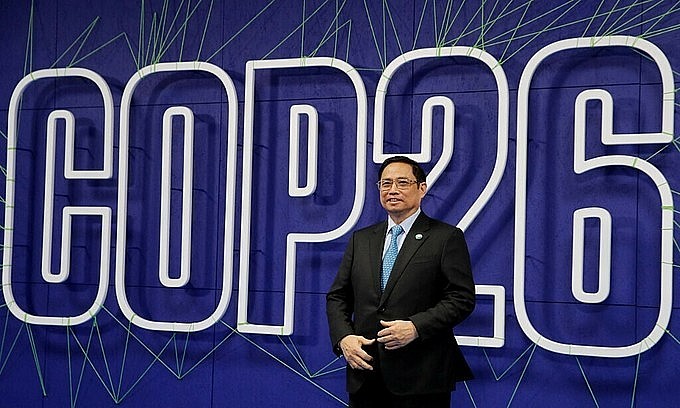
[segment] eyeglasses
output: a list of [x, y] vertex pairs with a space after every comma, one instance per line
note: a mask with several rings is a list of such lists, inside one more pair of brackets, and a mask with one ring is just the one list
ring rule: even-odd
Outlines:
[[387, 191], [391, 189], [393, 185], [396, 185], [397, 189], [401, 190], [405, 190], [409, 188], [413, 184], [420, 184], [419, 181], [402, 178], [395, 180], [389, 179], [385, 179], [379, 180], [376, 184], [380, 191]]

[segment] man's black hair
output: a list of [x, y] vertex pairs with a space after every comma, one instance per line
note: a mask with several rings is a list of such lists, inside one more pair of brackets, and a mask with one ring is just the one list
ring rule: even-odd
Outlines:
[[419, 163], [407, 157], [403, 156], [394, 156], [385, 160], [380, 167], [378, 174], [378, 179], [380, 180], [383, 172], [386, 167], [390, 164], [395, 163], [404, 163], [410, 165], [412, 169], [413, 174], [417, 183], [422, 183], [426, 182], [426, 173], [422, 168]]

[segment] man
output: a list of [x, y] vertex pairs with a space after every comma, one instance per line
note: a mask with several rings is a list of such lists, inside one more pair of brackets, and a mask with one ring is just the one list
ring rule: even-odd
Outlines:
[[472, 378], [472, 374], [455, 340], [452, 329], [472, 312], [475, 302], [474, 286], [467, 247], [462, 231], [455, 227], [428, 217], [419, 208], [427, 189], [425, 173], [418, 163], [406, 157], [397, 156], [385, 160], [378, 172], [380, 200], [388, 215], [388, 220], [355, 232], [351, 238], [336, 277], [327, 295], [327, 314], [334, 351], [343, 355], [347, 362], [347, 390], [349, 394], [349, 406], [354, 408], [375, 407], [403, 408], [408, 407], [449, 407], [451, 394], [456, 382]]

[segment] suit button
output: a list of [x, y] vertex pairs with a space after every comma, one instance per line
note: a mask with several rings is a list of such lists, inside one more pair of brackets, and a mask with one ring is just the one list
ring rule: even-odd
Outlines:
[[386, 310], [386, 308], [384, 307], [380, 307], [378, 310], [379, 313], [384, 313]]

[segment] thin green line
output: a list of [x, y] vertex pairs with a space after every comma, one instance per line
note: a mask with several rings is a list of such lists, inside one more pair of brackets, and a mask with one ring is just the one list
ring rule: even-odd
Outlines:
[[646, 159], [647, 161], [651, 160], [651, 159], [665, 150], [670, 144], [670, 143], [664, 146], [648, 157]]
[[[492, 18], [492, 17], [495, 12], [498, 5], [499, 0], [496, 0], [491, 10], [488, 15], [488, 20], [486, 24], [486, 28], [487, 27], [484, 31], [483, 35], [487, 35], [485, 34], [488, 33], [498, 20], [497, 18]], [[511, 1], [506, 4], [506, 5], [502, 11], [501, 9], [502, 14], [512, 1]]]
[[[165, 21], [167, 21], [167, 10], [166, 12], [166, 16], [164, 20], [162, 33], [160, 43], [158, 60], [162, 59], [162, 57], [167, 51], [177, 35], [176, 34], [171, 40], [170, 36], [181, 11], [181, 9], [184, 3], [184, 0], [182, 0], [178, 6], [173, 18], [167, 30], [165, 28]], [[181, 49], [180, 52], [180, 56], [179, 61], [181, 61]], [[177, 29], [177, 34], [181, 31]]]
[[[466, 0], [463, 0], [460, 4], [453, 18], [448, 24], [444, 33], [441, 39], [441, 43], [437, 46], [442, 46], [446, 45], [446, 38], [450, 32], [454, 25], [464, 5]], [[511, 1], [507, 4], [509, 5], [514, 0], [509, 0]]]
[[[337, 0], [336, 1], [336, 10], [335, 15], [332, 21], [330, 22], [326, 31], [322, 37], [319, 43], [309, 55], [309, 56], [313, 57], [326, 42], [333, 36], [335, 37], [335, 41], [334, 48], [333, 57], [336, 57], [337, 43], [337, 33], [339, 29], [338, 24], [339, 15], [342, 9], [347, 2], [347, 0], [344, 0], [342, 5], [338, 11], [337, 6]], [[330, 32], [335, 24], [335, 31]], [[346, 24], [344, 22], [343, 26]]]
[[161, 14], [154, 13], [154, 17], [156, 21], [155, 29], [153, 31], [153, 45], [152, 52], [151, 63], [155, 65], [159, 60], [158, 54], [160, 53], [160, 40], [162, 33], [161, 26], [164, 25], [162, 11]]
[[346, 367], [342, 366], [344, 367], [339, 367], [332, 370], [327, 371], [320, 374], [317, 376], [319, 377], [332, 374], [336, 372], [341, 371], [346, 369]]
[[155, 65], [158, 61], [157, 54], [158, 56], [159, 39], [161, 35], [160, 27], [162, 23], [161, 17], [154, 11], [154, 20], [155, 24], [152, 25], [152, 31], [148, 34], [150, 35], [149, 39], [152, 46], [151, 48], [149, 64]]
[[206, 18], [202, 36], [196, 60], [199, 61], [202, 50], [208, 29], [210, 18], [211, 16], [214, 3], [214, 0], [211, 0], [209, 9]]
[[312, 374], [309, 370], [309, 368], [305, 362], [305, 361], [300, 353], [300, 349], [299, 351], [296, 345], [295, 347], [295, 343], [291, 337], [288, 337], [288, 341], [289, 341], [291, 346], [295, 352], [300, 361], [300, 363], [307, 374], [307, 375], [311, 376]]
[[680, 345], [680, 340], [673, 335], [668, 329], [664, 329], [665, 332], [669, 335], [670, 335], [673, 340]]
[[[533, 1], [534, 0], [528, 0], [527, 2], [520, 5], [509, 11], [505, 11], [512, 2], [509, 2], [504, 9], [502, 13], [497, 17], [492, 20], [494, 24], [499, 20], [507, 18]], [[519, 26], [515, 25], [515, 28], [507, 31], [491, 39], [494, 40], [500, 38], [516, 29]], [[459, 41], [457, 40], [463, 37], [459, 36], [458, 39], [451, 40], [446, 42], [445, 45], [449, 45], [450, 44]], [[480, 29], [480, 27], [477, 27], [464, 35], [468, 35], [473, 33]], [[489, 46], [489, 42], [487, 42], [487, 47]], [[506, 43], [510, 40], [505, 40]]]
[[[80, 368], [80, 372], [74, 395], [73, 402], [73, 408], [76, 406], [77, 401], [82, 383], [83, 378], [86, 365], [88, 359], [84, 357]], [[87, 348], [86, 356], [90, 348], [93, 331], [93, 327], [91, 327], [90, 332], [88, 338]], [[78, 345], [78, 340], [76, 335], [69, 323], [68, 326], [75, 340]]]
[[[93, 25], [93, 23], [100, 17], [96, 17], [78, 36], [63, 52], [54, 62], [50, 67], [50, 68], [54, 68], [65, 55], [80, 41], [82, 37], [91, 32]], [[73, 61], [71, 61], [71, 66], [73, 63]]]
[[[1, 360], [4, 350], [6, 337], [9, 318], [10, 313], [8, 308], [4, 311], [6, 312], [5, 321], [3, 329], [3, 333], [1, 342], [0, 343], [0, 358]], [[4, 304], [0, 307], [6, 307], [6, 304]], [[0, 370], [1, 374], [2, 370]]]
[[308, 376], [311, 376], [311, 373], [305, 364], [304, 361], [297, 350], [292, 343], [292, 340], [291, 342], [292, 348], [293, 346], [294, 351], [286, 344], [282, 336], [277, 336], [288, 352]]
[[463, 381], [463, 383], [465, 387], [471, 402], [472, 402], [473, 406], [473, 407], [477, 408], [477, 404], [475, 402], [472, 394], [467, 383], [467, 381]]
[[176, 335], [173, 339], [173, 346], [175, 357], [176, 372], [174, 374], [178, 379], [181, 371], [179, 367], [180, 366], [178, 349], [177, 344]]
[[164, 41], [164, 34], [166, 33], [166, 29], [167, 15], [169, 7], [169, 0], [164, 0], [164, 1], [161, 13], [161, 22], [158, 33], [159, 35], [159, 55], [156, 59], [158, 62], [160, 59], [160, 51], [163, 47]]
[[[543, 33], [570, 26], [581, 23], [588, 20], [590, 18], [583, 18], [581, 19], [575, 20], [564, 24], [549, 28], [545, 28], [540, 31], [523, 34], [513, 39], [517, 40], [533, 36], [537, 33]], [[554, 12], [567, 5], [570, 2], [566, 2], [561, 5], [550, 10], [520, 25], [520, 28], [536, 21]], [[488, 47], [505, 43], [511, 40], [508, 39], [499, 40], [504, 36], [511, 32], [513, 30], [509, 30], [503, 33], [502, 33], [490, 40], [487, 44]], [[642, 3], [653, 1], [654, 0], [646, 0]], [[510, 12], [513, 14], [516, 9]]]
[[[646, 20], [649, 21], [653, 19], [656, 20], [647, 28], [648, 29], [639, 36], [643, 37], [647, 34], [659, 23], [668, 15], [672, 13], [674, 7], [678, 5], [677, 1], [673, 6], [664, 13], [660, 14], [660, 15], [653, 18]], [[656, 7], [656, 5], [664, 1], [660, 0], [660, 1], [651, 7], [650, 9]], [[640, 15], [648, 13], [649, 10], [645, 10], [645, 12], [640, 14]]]
[[143, 49], [144, 29], [144, 25], [145, 19], [144, 10], [145, 0], [142, 0], [140, 7], [140, 25], [138, 37], [138, 50], [136, 62], [136, 66], [137, 70], [141, 69], [141, 63], [143, 59]]
[[188, 0], [187, 3], [186, 14], [184, 20], [184, 25], [183, 23], [179, 30], [178, 28], [178, 34], [181, 30], [182, 34], [182, 39], [180, 45], [179, 60], [181, 63], [182, 59], [185, 42], [186, 37], [186, 33], [188, 25], [189, 16], [191, 4], [191, 0]]
[[429, 0], [425, 0], [421, 13], [419, 21], [414, 38], [412, 49], [413, 50], [415, 49], [417, 41], [420, 31], [424, 17], [428, 1]]
[[156, 20], [156, 16], [154, 12], [152, 19], [152, 21], [148, 40], [146, 50], [143, 61], [143, 66], [144, 66], [148, 65], [149, 59], [149, 55], [151, 51], [151, 44], [154, 31], [155, 33]]
[[348, 35], [346, 50], [346, 54], [345, 59], [347, 61], [349, 61], [349, 56], [350, 44], [352, 28], [352, 20], [349, 20]]
[[475, 13], [469, 20], [466, 25], [461, 32], [461, 34], [454, 40], [453, 41], [454, 44], [458, 43], [462, 38], [482, 28], [480, 27], [479, 27], [468, 33], [466, 33], [466, 31], [470, 26], [479, 13], [481, 12], [483, 5], [486, 1], [487, 0], [482, 0], [480, 7], [478, 7]]
[[363, 0], [364, 8], [368, 19], [369, 25], [376, 50], [379, 59], [381, 64], [381, 67], [384, 71], [385, 65], [385, 61], [383, 61], [383, 57], [381, 56], [380, 49], [375, 32], [370, 14], [366, 0]]
[[[131, 321], [128, 321], [128, 325], [126, 329], [123, 325], [123, 327], [126, 331], [126, 338], [124, 346], [124, 350], [121, 363], [121, 368], [119, 376], [119, 380], [118, 387], [116, 393], [117, 397], [120, 396], [121, 392], [123, 375], [125, 370], [126, 360], [129, 345], [129, 341], [131, 334]], [[108, 312], [108, 310], [104, 309], [105, 310]]]
[[505, 371], [502, 372], [500, 376], [497, 377], [497, 381], [501, 380], [514, 366], [514, 365], [518, 363], [525, 354], [530, 351], [531, 349], [533, 354], [533, 349], [535, 348], [535, 344], [531, 344], [531, 345], [527, 347], [527, 349], [518, 356], [513, 363], [508, 366]]
[[125, 36], [125, 33], [120, 33], [115, 37], [103, 44], [73, 63], [73, 65], [74, 65], [78, 64], [84, 60], [102, 49], [115, 41], [122, 36]]
[[433, 2], [432, 8], [433, 12], [433, 33], [435, 36], [434, 40], [436, 45], [438, 39], [436, 36], [438, 30], [437, 27], [437, 11], [436, 0], [432, 0]]
[[209, 357], [226, 341], [232, 336], [233, 332], [230, 332], [229, 334], [216, 345], [204, 356], [199, 360], [188, 370], [184, 373], [183, 373], [181, 378], [183, 378], [190, 373], [204, 361]]
[[69, 326], [65, 326], [66, 332], [67, 353], [68, 365], [69, 389], [70, 404], [71, 408], [75, 408], [75, 402], [73, 392], [72, 368], [71, 348], [70, 343]]
[[[197, 10], [202, 0], [199, 0], [191, 11], [190, 13], [187, 8], [188, 13], [183, 23], [177, 30], [173, 36], [169, 41], [164, 42], [164, 44], [168, 42], [160, 52], [161, 56], [166, 54], [169, 49], [175, 41], [181, 32], [183, 35], [182, 42], [180, 52], [180, 61], [183, 54], [184, 42], [189, 20], [191, 19]], [[188, 6], [189, 6], [189, 1]]]
[[319, 385], [311, 379], [293, 368], [289, 365], [247, 337], [244, 334], [237, 331], [225, 322], [220, 319], [220, 322], [249, 343], [258, 349], [283, 366], [299, 376], [313, 385], [340, 403], [345, 404], [345, 402], [340, 399], [329, 391]]
[[585, 381], [588, 388], [590, 394], [597, 408], [598, 407], [599, 408], [599, 404], [596, 397], [595, 397], [594, 393], [585, 373], [578, 357], [579, 356], [575, 356], [578, 366]]
[[70, 67], [74, 65], [77, 57], [80, 52], [86, 43], [100, 18], [98, 15], [90, 24], [86, 30], [86, 32], [85, 36], [80, 43], [80, 45], [73, 55], [71, 60], [67, 67]]
[[510, 40], [507, 42], [505, 47], [499, 59], [498, 58], [499, 63], [502, 63], [506, 54], [514, 39], [517, 32], [517, 31], [521, 25], [521, 23], [524, 19], [529, 8], [533, 1], [534, 0], [528, 0], [530, 1], [525, 4], [527, 5], [515, 28], [512, 32]]
[[[339, 356], [332, 360], [324, 366], [311, 375], [312, 378], [319, 377], [327, 374], [327, 373], [323, 371], [337, 361], [341, 359], [341, 357]], [[338, 369], [343, 369], [346, 367], [341, 367]], [[335, 369], [334, 368], [333, 372], [337, 370]]]
[[[449, 20], [451, 13], [451, 9], [453, 5], [452, 0], [447, 0], [447, 3], [444, 9], [444, 14], [442, 18], [442, 23], [438, 33], [435, 42], [437, 48], [443, 43], [444, 39], [444, 32], [446, 31], [446, 27], [448, 27]], [[461, 1], [461, 7], [465, 2], [465, 0]]]
[[47, 396], [45, 385], [41, 369], [34, 338], [32, 332], [30, 325], [27, 324], [27, 327], [26, 327], [29, 340], [36, 370], [39, 378], [40, 385], [42, 390], [43, 396]]
[[[130, 335], [144, 348], [152, 355], [156, 356], [156, 353], [132, 332], [130, 329], [131, 322], [128, 320], [128, 328], [114, 315], [104, 306], [101, 308], [114, 320], [125, 330], [127, 330]], [[174, 373], [173, 369], [161, 359], [159, 359], [160, 362], [169, 372]]]
[[139, 71], [140, 66], [138, 61], [135, 57], [133, 47], [126, 33], [123, 33], [123, 37], [124, 37], [127, 44], [132, 58], [135, 65], [136, 70]]
[[7, 355], [3, 363], [0, 367], [0, 374], [2, 374], [7, 363], [18, 340], [20, 334], [24, 327], [23, 323], [17, 332], [17, 333], [8, 351], [7, 350]]
[[[328, 27], [316, 46], [309, 55], [311, 57], [315, 56], [316, 54], [322, 46], [324, 44], [334, 35], [336, 39], [336, 46], [337, 44], [338, 20], [339, 15], [337, 7], [339, 1], [337, 0], [335, 2], [336, 7], [335, 12], [335, 16], [328, 25]], [[335, 47], [333, 50], [333, 57], [335, 57]], [[335, 24], [335, 31], [331, 32], [331, 31]], [[344, 1], [343, 4], [347, 2], [347, 0]]]
[[531, 354], [529, 356], [520, 376], [520, 377], [515, 387], [506, 407], [510, 406], [522, 381], [533, 355], [536, 348], [536, 344], [534, 344], [532, 348]]
[[[335, 11], [336, 11], [334, 19], [335, 27], [334, 44], [333, 53], [333, 57], [336, 58], [337, 54], [338, 37], [339, 25], [338, 27], [339, 21], [339, 16], [340, 12], [339, 3], [338, 5], [339, 0], [335, 0]], [[343, 8], [346, 1], [346, 0], [343, 3]]]
[[116, 402], [119, 403], [123, 401], [129, 394], [138, 384], [148, 372], [154, 364], [158, 361], [162, 361], [159, 356], [162, 354], [169, 345], [172, 338], [170, 338], [159, 354], [160, 355], [155, 355], [154, 359], [140, 376], [132, 385]]
[[383, 54], [385, 61], [386, 64], [387, 62], [387, 45], [386, 30], [387, 26], [386, 21], [386, 15], [385, 4], [386, 0], [382, 0], [382, 8], [381, 6], [382, 14], [382, 32]]
[[[491, 362], [485, 348], [482, 348], [482, 351], [485, 357], [493, 375], [495, 380], [498, 381], [499, 379]], [[516, 359], [515, 362], [517, 361]]]
[[87, 364], [89, 364], [98, 379], [111, 398], [115, 401], [116, 399], [114, 394], [114, 390], [108, 388], [104, 380], [91, 359], [89, 355], [91, 345], [91, 341], [93, 336], [94, 330], [94, 325], [90, 328], [90, 332], [88, 336], [87, 346], [83, 347], [76, 334], [71, 328], [71, 332], [73, 337], [84, 356], [83, 364], [81, 366], [81, 371], [78, 382], [76, 390], [76, 402], [77, 400], [84, 375], [84, 370]]
[[[177, 6], [177, 10], [174, 14], [173, 18], [167, 30], [165, 30], [165, 23], [163, 27], [163, 31], [166, 35], [161, 37], [161, 51], [165, 48], [170, 36], [170, 35], [173, 31], [174, 26], [177, 20], [182, 7], [185, 0], [181, 0], [180, 4]], [[167, 11], [166, 14], [167, 16]]]
[[306, 4], [306, 0], [302, 0], [302, 16], [301, 39], [300, 58], [301, 58], [305, 57], [304, 50], [305, 27], [305, 22]]
[[[673, 239], [673, 244], [675, 248], [679, 253], [680, 251], [680, 246], [678, 244], [677, 240]], [[673, 223], [675, 226], [680, 228], [680, 226], [674, 219]], [[676, 265], [673, 266], [676, 267]]]
[[680, 28], [680, 23], [679, 23], [657, 31], [648, 34], [643, 37], [647, 39], [650, 38], [656, 37], [656, 36], [665, 34], [676, 31]]
[[179, 368], [179, 373], [181, 373], [183, 369], [186, 357], [186, 355], [189, 343], [189, 340], [191, 332], [187, 332], [185, 341], [183, 351], [181, 362]]
[[566, 10], [556, 18], [549, 24], [547, 25], [545, 29], [539, 32], [535, 35], [529, 40], [521, 46], [502, 62], [506, 62], [523, 49], [527, 46], [539, 36], [545, 32], [552, 25], [570, 11], [575, 7], [578, 3], [573, 0], [569, 0], [568, 2], [564, 3], [565, 5], [570, 3], [574, 3]]
[[[632, 21], [637, 19], [641, 17], [644, 13], [644, 11], [630, 18], [616, 28], [615, 26], [633, 7], [637, 5], [636, 3], [632, 3], [632, 4], [625, 7], [623, 12], [610, 26], [605, 32], [604, 36], [608, 36], [618, 32], [622, 32], [626, 30], [625, 26]], [[648, 9], [647, 11], [651, 10], [659, 4], [659, 2], [657, 2]]]
[[115, 388], [113, 380], [108, 362], [108, 359], [106, 355], [105, 348], [103, 343], [100, 329], [98, 323], [96, 315], [93, 318], [93, 324], [96, 329], [97, 335], [99, 342], [107, 374], [112, 392]]
[[[291, 37], [295, 32], [301, 28], [302, 24], [300, 24], [292, 31], [271, 50], [262, 57], [261, 59], [265, 59], [270, 55]], [[304, 23], [310, 19], [320, 10], [322, 9], [329, 0], [325, 0], [314, 12], [307, 17], [303, 23]]]
[[241, 28], [212, 54], [206, 61], [210, 61], [230, 43], [243, 31], [248, 27], [265, 11], [277, 0], [272, 0], [262, 9], [253, 17]]
[[638, 354], [637, 357], [635, 373], [635, 377], [633, 387], [631, 399], [631, 403], [630, 407], [633, 408], [635, 404], [635, 399], [639, 374], [639, 369], [641, 357], [641, 354]]
[[81, 367], [78, 383], [76, 387], [75, 400], [77, 401], [84, 374], [84, 369], [88, 363], [98, 379], [113, 401], [117, 400], [114, 390], [108, 388], [105, 382], [93, 362], [90, 358], [89, 354], [92, 338], [94, 331], [94, 324], [90, 329], [90, 333], [89, 333], [86, 347], [83, 347], [75, 332], [71, 328], [70, 331], [76, 343], [83, 354], [84, 358]]
[[24, 68], [23, 73], [25, 76], [28, 72], [32, 72], [32, 57], [33, 35], [34, 13], [34, 0], [32, 0], [31, 5], [29, 19], [29, 24], [25, 52]]
[[[679, 3], [675, 3], [673, 7], [666, 12], [659, 16], [650, 18], [635, 24], [627, 28], [629, 29], [638, 27], [648, 23], [653, 20], [658, 18], [658, 22], [660, 22], [665, 18], [680, 11], [679, 9], [672, 10]], [[661, 30], [656, 31], [648, 32], [649, 30], [639, 36], [642, 38], [650, 38], [655, 36], [659, 34], [664, 34], [670, 32], [676, 31], [680, 25], [679, 23], [675, 25], [660, 29]], [[656, 25], [656, 22], [653, 24]]]
[[594, 21], [596, 16], [599, 12], [602, 7], [605, 0], [601, 0], [596, 10], [595, 10], [582, 34], [582, 37], [585, 37], [587, 32]]
[[399, 36], [397, 32], [396, 24], [394, 22], [392, 14], [388, 4], [386, 2], [386, 8], [390, 23], [400, 52], [400, 55], [404, 54], [404, 52], [402, 46], [400, 42]]
[[486, 3], [486, 0], [483, 0], [480, 5], [480, 32], [476, 42], [475, 41], [474, 47], [484, 50], [484, 36], [488, 28], [486, 28], [485, 19], [484, 7]]
[[603, 28], [609, 18], [616, 8], [620, 2], [620, 0], [617, 0], [616, 2], [605, 15], [605, 18], [598, 29], [595, 34], [595, 37], [598, 37], [600, 32]]

